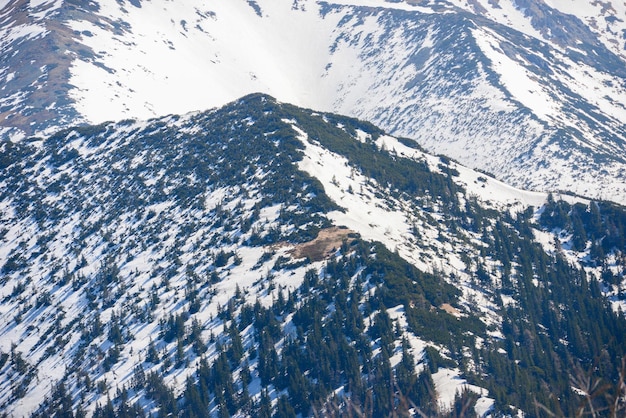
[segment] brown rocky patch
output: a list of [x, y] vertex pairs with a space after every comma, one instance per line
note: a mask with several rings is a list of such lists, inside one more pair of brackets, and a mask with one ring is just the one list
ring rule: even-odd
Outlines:
[[301, 244], [296, 245], [291, 254], [295, 259], [308, 257], [312, 261], [320, 261], [330, 256], [334, 250], [338, 248], [342, 245], [343, 241], [351, 237], [357, 237], [358, 235], [353, 231], [344, 227], [332, 227], [330, 228], [322, 229], [314, 240]]
[[458, 318], [459, 316], [460, 318], [461, 314], [459, 310], [448, 303], [443, 303], [440, 308], [451, 315], [452, 315]]

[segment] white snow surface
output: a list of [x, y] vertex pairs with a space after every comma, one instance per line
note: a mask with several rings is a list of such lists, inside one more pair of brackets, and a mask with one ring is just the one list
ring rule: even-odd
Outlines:
[[[598, 37], [605, 46], [614, 53], [626, 59], [626, 46], [622, 35], [626, 29], [626, 3], [618, 0], [592, 1], [570, 0], [542, 0], [535, 3], [546, 5], [556, 11], [576, 17], [586, 24]], [[532, 22], [532, 17], [513, 0], [450, 0], [454, 5], [470, 11], [480, 13], [497, 22], [516, 29], [528, 35], [546, 42], [551, 42], [550, 37], [542, 33]]]
[[450, 410], [456, 395], [461, 393], [465, 388], [480, 395], [476, 405], [475, 410], [479, 417], [485, 417], [493, 405], [494, 400], [487, 397], [487, 390], [474, 385], [468, 384], [466, 380], [460, 377], [458, 369], [441, 369], [432, 375], [437, 392], [439, 405], [444, 410]]
[[103, 56], [102, 61], [109, 71], [90, 62], [76, 61], [72, 69], [71, 83], [77, 87], [73, 94], [77, 102], [79, 111], [94, 123], [131, 117], [145, 118], [170, 113], [178, 114], [222, 105], [251, 92], [262, 91], [287, 102], [326, 110], [330, 109], [330, 98], [325, 93], [323, 74], [327, 63], [332, 31], [342, 15], [333, 12], [322, 19], [316, 13], [292, 9], [292, 1], [259, 1], [263, 15], [259, 17], [246, 1], [210, 2], [167, 2], [158, 0], [144, 3], [138, 8], [112, 1], [101, 1], [100, 15], [113, 19], [120, 15], [128, 25], [128, 31], [120, 38], [88, 21], [72, 22], [72, 28], [79, 31], [89, 30], [95, 35], [83, 38], [82, 42]]
[[557, 104], [551, 97], [549, 93], [540, 83], [533, 79], [532, 75], [523, 67], [517, 62], [506, 56], [499, 48], [499, 42], [501, 41], [494, 32], [486, 30], [474, 30], [474, 36], [483, 51], [492, 62], [492, 65], [500, 75], [500, 80], [511, 94], [525, 106], [533, 110], [533, 113], [541, 119], [545, 120], [558, 117], [561, 113]]

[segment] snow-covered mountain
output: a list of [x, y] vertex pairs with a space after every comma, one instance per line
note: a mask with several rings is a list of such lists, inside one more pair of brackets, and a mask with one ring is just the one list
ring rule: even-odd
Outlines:
[[[255, 93], [218, 109], [142, 121], [132, 120], [66, 129], [50, 136], [2, 142], [0, 153], [0, 412], [9, 416], [168, 416], [294, 416], [349, 414], [459, 416], [459, 411], [474, 411], [480, 416], [533, 414], [538, 408], [571, 417], [579, 407], [624, 411], [619, 367], [626, 350], [624, 230], [626, 211], [616, 204], [518, 190], [443, 157], [428, 155], [410, 140], [393, 137], [366, 122], [280, 103], [268, 96]], [[601, 394], [584, 385], [597, 379], [607, 384]]]
[[592, 197], [626, 203], [625, 147], [626, 93], [625, 23], [626, 7], [621, 1], [525, 0], [420, 1], [342, 0], [323, 2], [308, 0], [236, 0], [224, 2], [150, 1], [50, 1], [4, 0], [0, 2], [0, 122], [7, 137], [20, 138], [17, 128], [29, 134], [70, 124], [184, 113], [219, 106], [251, 92], [266, 92], [283, 101], [323, 111], [333, 111], [371, 121], [396, 135], [410, 137], [432, 152], [447, 155], [467, 165], [487, 171], [510, 184], [541, 191], [568, 191]]

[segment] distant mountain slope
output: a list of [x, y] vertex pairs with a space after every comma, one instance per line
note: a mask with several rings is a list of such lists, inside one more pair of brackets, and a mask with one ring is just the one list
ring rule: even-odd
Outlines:
[[[413, 141], [392, 137], [367, 122], [283, 104], [266, 95], [253, 94], [214, 110], [142, 121], [133, 120], [72, 128], [44, 137], [2, 142], [0, 157], [0, 413], [18, 416], [146, 416], [151, 415], [203, 416], [330, 415], [340, 412], [379, 416], [422, 412], [428, 416], [451, 416], [463, 407], [482, 416], [532, 414], [538, 406], [569, 417], [579, 408], [624, 408], [619, 385], [621, 360], [626, 354], [626, 320], [623, 315], [626, 210], [618, 205], [516, 190], [484, 175], [418, 149]], [[588, 400], [584, 395], [587, 380], [602, 379], [607, 391]]]
[[413, 138], [432, 152], [444, 154], [475, 168], [485, 170], [513, 185], [543, 191], [567, 191], [626, 204], [626, 182], [624, 173], [626, 101], [623, 4], [616, 1], [587, 3], [558, 1], [548, 4], [542, 0], [512, 1], [387, 1], [239, 0], [226, 2], [106, 1], [91, 2], [6, 0], [0, 3], [0, 81], [0, 123], [6, 137], [79, 123], [179, 114], [222, 105], [248, 93], [260, 91], [297, 105], [354, 116], [376, 123], [394, 134]]

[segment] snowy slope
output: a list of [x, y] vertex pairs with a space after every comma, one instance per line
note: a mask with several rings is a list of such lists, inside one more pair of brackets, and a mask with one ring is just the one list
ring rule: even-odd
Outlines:
[[[71, 406], [92, 413], [112, 399], [119, 405], [120, 390], [130, 387], [131, 401], [145, 412], [157, 413], [162, 406], [136, 382], [138, 370], [159, 376], [184, 407], [188, 376], [194, 378], [203, 360], [214, 365], [230, 342], [227, 328], [243, 316], [244, 305], [276, 308], [276, 302], [299, 291], [294, 310], [318, 292], [297, 290], [313, 274], [322, 286], [338, 277], [356, 285], [359, 311], [369, 318], [362, 331], [374, 360], [383, 357], [383, 343], [369, 329], [382, 308], [371, 303], [389, 281], [389, 315], [397, 325], [388, 362], [395, 368], [403, 363], [403, 339], [407, 339], [417, 373], [433, 366], [432, 381], [442, 410], [448, 409], [465, 387], [477, 395], [475, 410], [486, 417], [496, 405], [492, 379], [482, 376], [492, 364], [479, 362], [480, 356], [496, 355], [515, 368], [529, 342], [506, 355], [512, 334], [508, 308], [529, 303], [518, 287], [524, 281], [524, 260], [533, 250], [544, 264], [562, 254], [573, 265], [565, 277], [566, 289], [577, 289], [577, 270], [584, 265], [590, 278], [604, 276], [603, 264], [591, 260], [591, 241], [582, 252], [571, 249], [568, 231], [543, 229], [539, 221], [548, 196], [543, 193], [522, 191], [442, 157], [433, 156], [362, 121], [295, 108], [263, 95], [251, 95], [220, 109], [142, 121], [133, 120], [65, 130], [49, 137], [2, 144], [0, 164], [7, 174], [0, 181], [0, 411], [21, 417], [36, 411], [64, 382]], [[258, 337], [260, 330], [251, 325], [241, 328], [246, 360], [231, 366], [236, 378], [249, 366], [250, 386], [237, 386], [258, 403], [265, 387], [275, 408], [281, 396], [293, 395], [276, 383], [262, 384]], [[617, 281], [602, 286], [617, 306], [623, 305], [624, 265], [620, 251], [610, 248], [606, 255]], [[293, 313], [273, 315], [281, 336], [273, 346], [279, 353], [298, 332]], [[552, 286], [552, 266], [531, 267], [531, 287], [526, 293]], [[442, 340], [453, 338], [456, 344], [443, 343], [436, 327], [415, 320], [416, 309], [449, 327]], [[391, 297], [400, 277], [408, 293], [423, 286], [427, 295], [407, 301]], [[501, 258], [496, 239], [510, 233], [511, 258]], [[558, 348], [566, 353], [576, 336], [554, 334]], [[168, 324], [183, 317], [182, 334], [175, 339]], [[344, 277], [336, 269], [339, 263], [353, 264], [354, 272]], [[557, 333], [563, 324], [546, 322], [536, 326]], [[326, 315], [339, 311], [337, 302], [324, 301]], [[587, 205], [591, 202], [569, 196], [568, 203]], [[331, 387], [336, 396], [349, 396], [343, 387]], [[220, 410], [215, 401], [208, 406], [213, 417]], [[201, 354], [191, 337], [207, 345]], [[418, 182], [394, 173], [414, 173]], [[150, 360], [153, 344], [161, 361]], [[434, 295], [427, 294], [432, 283], [440, 283]], [[367, 257], [350, 259], [365, 247]], [[438, 366], [427, 350], [439, 352]], [[569, 314], [568, 305], [558, 308]]]
[[[165, 318], [188, 311], [189, 278], [215, 274], [219, 281], [198, 290], [203, 299], [202, 308], [192, 316], [203, 326], [203, 338], [224, 334], [225, 325], [217, 316], [239, 291], [246, 303], [270, 305], [277, 297], [278, 290], [296, 290], [308, 269], [323, 270], [323, 261], [314, 261], [285, 271], [275, 266], [281, 258], [292, 258], [296, 244], [284, 242], [256, 245], [245, 244], [256, 236], [266, 236], [276, 227], [284, 237], [319, 221], [318, 214], [308, 214], [306, 225], [295, 226], [285, 222], [284, 212], [304, 209], [288, 202], [269, 205], [265, 189], [276, 179], [271, 164], [254, 172], [243, 170], [248, 181], [232, 183], [218, 171], [219, 164], [233, 165], [214, 150], [207, 163], [209, 172], [214, 171], [218, 181], [196, 196], [181, 195], [187, 180], [191, 191], [204, 179], [193, 173], [186, 174], [187, 143], [197, 132], [215, 130], [240, 134], [242, 127], [255, 125], [255, 119], [228, 119], [240, 109], [231, 109], [224, 117], [233, 126], [218, 126], [211, 112], [145, 122], [130, 121], [115, 125], [109, 124], [83, 131], [70, 130], [43, 141], [34, 141], [24, 169], [33, 175], [24, 196], [38, 196], [30, 203], [11, 195], [6, 179], [2, 193], [2, 222], [4, 228], [0, 257], [3, 273], [0, 312], [4, 325], [0, 330], [0, 353], [20, 353], [31, 368], [22, 377], [4, 368], [4, 378], [0, 386], [0, 410], [17, 416], [29, 415], [48, 397], [59, 380], [79, 391], [78, 376], [87, 376], [110, 389], [83, 393], [81, 404], [89, 414], [122, 387], [132, 385], [133, 371], [146, 359], [149, 341], [159, 341]], [[306, 156], [299, 165], [321, 183], [324, 192], [343, 210], [328, 212], [330, 222], [395, 249], [424, 270], [432, 270], [434, 265], [449, 268], [448, 263], [458, 258], [453, 253], [435, 262], [446, 247], [437, 239], [446, 229], [411, 214], [412, 222], [418, 222], [432, 249], [420, 248], [409, 239], [409, 214], [416, 209], [413, 202], [382, 198], [380, 192], [384, 189], [349, 167], [347, 160], [308, 141], [308, 134], [294, 122], [285, 120], [298, 134]], [[112, 370], [102, 366], [113, 347], [109, 333], [90, 335], [94, 322], [110, 324], [114, 317], [124, 317], [123, 334], [126, 342]], [[448, 408], [465, 383], [455, 370], [453, 378], [436, 377], [434, 389], [442, 392], [441, 407]], [[187, 366], [166, 374], [165, 382], [180, 392], [183, 381], [200, 361], [189, 349]], [[379, 145], [396, 147], [399, 152], [414, 153], [391, 136], [383, 136]], [[419, 360], [427, 343], [406, 329]], [[243, 139], [237, 136], [205, 147], [223, 150]], [[223, 267], [214, 260], [220, 252], [235, 253], [238, 261], [229, 260]], [[526, 194], [520, 191], [500, 195], [496, 207]], [[492, 402], [485, 391], [475, 386], [471, 389], [483, 394], [481, 411], [485, 413]], [[421, 160], [427, 157], [435, 168], [439, 159], [419, 152], [411, 157]], [[159, 350], [174, 356], [175, 346], [161, 342]], [[238, 219], [252, 221], [247, 232], [236, 226]], [[96, 283], [110, 274], [109, 284], [102, 288]], [[262, 161], [250, 151], [244, 157], [257, 163]], [[362, 189], [358, 195], [345, 192], [346, 188]], [[485, 299], [483, 307], [488, 311], [496, 308]], [[401, 310], [393, 318], [406, 323]], [[314, 200], [309, 192], [300, 205]], [[464, 181], [473, 181], [472, 172], [468, 170]], [[18, 396], [15, 388], [23, 385], [25, 391]], [[217, 353], [209, 350], [208, 357], [213, 362]], [[544, 194], [533, 202], [537, 203], [546, 198]], [[261, 207], [256, 217], [250, 213]], [[425, 367], [423, 358], [417, 368]], [[264, 135], [272, 140], [272, 131]], [[130, 177], [120, 173], [132, 171]], [[91, 341], [87, 348], [82, 341]]]
[[128, 2], [100, 1], [78, 6], [64, 1], [32, 2], [13, 0], [2, 3], [0, 33], [2, 57], [0, 109], [5, 135], [19, 135], [17, 128], [30, 133], [74, 123], [143, 118], [200, 110], [222, 105], [250, 92], [267, 92], [280, 100], [313, 109], [351, 115], [376, 123], [392, 133], [412, 138], [434, 153], [445, 154], [469, 166], [485, 170], [514, 186], [543, 191], [565, 191], [626, 203], [626, 181], [623, 176], [626, 103], [623, 6], [620, 2], [510, 1], [389, 2], [381, 0], [320, 2], [309, 0], [203, 2], [133, 1]]
[[[626, 6], [623, 2], [615, 1], [608, 1], [586, 2], [571, 0], [533, 1], [524, 0], [520, 1], [502, 0], [495, 1], [477, 0], [472, 1], [454, 0], [450, 2], [467, 10], [487, 17], [492, 20], [520, 31], [528, 35], [551, 43], [564, 49], [577, 49], [587, 42], [596, 43], [606, 48], [623, 59], [626, 58], [626, 46], [623, 35], [626, 30], [626, 23], [623, 18], [626, 14]], [[566, 33], [573, 31], [575, 38]]]
[[87, 21], [71, 22], [72, 28], [81, 32], [89, 31], [94, 35], [83, 39], [83, 43], [102, 55], [99, 59], [104, 65], [102, 69], [88, 62], [78, 62], [73, 66], [71, 79], [77, 90], [73, 92], [79, 111], [92, 121], [117, 120], [127, 117], [143, 117], [199, 110], [224, 104], [250, 92], [263, 91], [296, 104], [307, 104], [317, 108], [328, 108], [328, 98], [322, 94], [332, 90], [317, 87], [328, 59], [327, 50], [331, 41], [330, 33], [341, 16], [334, 14], [321, 19], [315, 14], [295, 9], [287, 2], [267, 2], [262, 9], [262, 17], [245, 1], [229, 2], [147, 2], [139, 8], [127, 4], [103, 3], [99, 14], [112, 20], [121, 16], [126, 24], [122, 36], [113, 36], [107, 28], [100, 28]]

